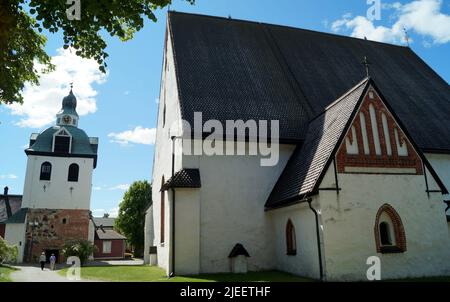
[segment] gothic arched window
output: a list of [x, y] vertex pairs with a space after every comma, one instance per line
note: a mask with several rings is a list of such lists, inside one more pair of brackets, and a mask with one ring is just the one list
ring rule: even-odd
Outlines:
[[68, 175], [68, 181], [71, 182], [76, 182], [78, 181], [79, 173], [79, 168], [78, 164], [74, 163], [69, 166]]
[[296, 240], [295, 229], [293, 224], [291, 220], [289, 219], [286, 226], [286, 239], [287, 255], [296, 255]]
[[43, 162], [45, 163], [42, 163], [40, 171], [40, 180], [45, 180], [49, 181], [51, 178], [51, 173], [52, 167], [51, 163], [47, 162]]
[[397, 253], [406, 251], [406, 238], [404, 228], [400, 217], [393, 207], [388, 204], [384, 204], [378, 211], [376, 217], [375, 225], [374, 229], [377, 252], [382, 253]]

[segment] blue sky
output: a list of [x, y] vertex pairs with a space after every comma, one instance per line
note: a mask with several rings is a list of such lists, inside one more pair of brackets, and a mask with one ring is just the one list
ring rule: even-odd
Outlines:
[[[22, 194], [27, 157], [23, 151], [32, 132], [39, 132], [54, 123], [53, 115], [59, 110], [62, 96], [67, 94], [69, 81], [74, 80], [74, 91], [79, 100], [80, 126], [91, 136], [98, 136], [100, 140], [98, 166], [94, 172], [91, 205], [94, 215], [102, 215], [105, 211], [114, 214], [127, 186], [134, 181], [151, 178], [154, 144], [154, 129], [156, 122], [167, 8], [156, 12], [158, 23], [147, 21], [144, 29], [137, 33], [134, 39], [124, 43], [115, 38], [107, 37], [109, 58], [107, 76], [98, 72], [94, 63], [76, 58], [66, 51], [59, 50], [62, 46], [61, 34], [48, 35], [47, 51], [53, 56], [58, 67], [57, 72], [44, 78], [40, 87], [27, 86], [24, 92], [25, 102], [23, 106], [0, 106], [0, 133], [2, 141], [0, 152], [0, 187], [8, 185], [12, 194]], [[381, 1], [381, 20], [368, 20], [367, 10], [373, 6], [365, 0], [316, 0], [312, 1], [300, 0], [197, 0], [194, 6], [180, 0], [174, 0], [171, 10], [229, 17], [278, 24], [370, 39], [397, 44], [405, 44], [403, 27], [407, 28], [412, 49], [440, 75], [448, 82], [450, 78], [450, 2], [438, 0]]]

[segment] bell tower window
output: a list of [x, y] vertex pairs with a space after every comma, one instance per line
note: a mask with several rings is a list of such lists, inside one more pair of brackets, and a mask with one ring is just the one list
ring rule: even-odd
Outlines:
[[71, 136], [63, 127], [61, 130], [57, 132], [54, 136], [53, 148], [53, 152], [58, 153], [70, 153], [71, 149]]
[[76, 182], [78, 181], [79, 171], [79, 165], [74, 163], [69, 166], [68, 175], [68, 181], [71, 182]]
[[45, 163], [42, 163], [40, 171], [40, 180], [44, 180], [49, 181], [51, 178], [51, 173], [52, 167], [51, 163], [47, 162], [43, 162]]

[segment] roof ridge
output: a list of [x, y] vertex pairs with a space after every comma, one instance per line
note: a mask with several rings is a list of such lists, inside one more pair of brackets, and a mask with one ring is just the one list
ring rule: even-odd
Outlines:
[[348, 90], [342, 95], [337, 99], [330, 104], [320, 113], [311, 119], [309, 122], [310, 123], [325, 113], [330, 109], [341, 101], [346, 97], [349, 95], [364, 84], [367, 83], [372, 80], [370, 77], [367, 77], [365, 78], [354, 86]]
[[375, 43], [390, 46], [404, 48], [411, 48], [404, 45], [400, 45], [383, 42], [373, 40], [369, 40], [362, 38], [355, 37], [320, 31], [316, 30], [297, 27], [290, 25], [284, 25], [272, 23], [251, 20], [243, 19], [237, 19], [226, 17], [210, 15], [198, 13], [193, 13], [177, 11], [168, 11], [168, 17], [172, 14], [185, 15], [195, 16], [213, 19], [217, 19], [227, 21], [231, 21], [247, 23], [256, 24], [267, 26], [281, 27], [296, 30], [305, 31], [313, 33], [348, 39], [364, 41], [371, 43]]
[[364, 84], [369, 82], [372, 79], [369, 77], [367, 77], [365, 78], [357, 84], [344, 93], [344, 94], [327, 106], [326, 106], [324, 111], [326, 111], [341, 101], [350, 94], [354, 92], [357, 89]]

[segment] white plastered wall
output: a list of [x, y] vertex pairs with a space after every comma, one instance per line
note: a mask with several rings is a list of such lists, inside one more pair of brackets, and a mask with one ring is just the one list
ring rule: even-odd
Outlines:
[[[22, 207], [35, 208], [66, 209], [90, 209], [90, 203], [92, 183], [93, 162], [93, 158], [60, 157], [56, 157], [32, 155], [28, 155], [27, 167], [25, 179]], [[77, 182], [71, 182], [67, 181], [69, 165], [73, 163], [79, 164], [79, 176]], [[51, 177], [49, 181], [40, 180], [40, 175], [41, 165], [45, 162], [50, 162], [52, 166]]]
[[[429, 198], [426, 192], [425, 180], [423, 175], [347, 174], [338, 174], [339, 187], [343, 190], [338, 193], [331, 191], [320, 191], [319, 198], [322, 211], [321, 216], [324, 226], [323, 235], [325, 258], [325, 272], [328, 280], [366, 280], [366, 272], [369, 267], [366, 263], [368, 256], [378, 256], [381, 261], [381, 279], [442, 275], [450, 273], [450, 244], [442, 197], [439, 193], [430, 193]], [[381, 254], [376, 251], [374, 228], [376, 216], [379, 208], [386, 203], [390, 204], [397, 212], [402, 220], [406, 236], [407, 251], [403, 253], [389, 254]], [[333, 187], [335, 183], [333, 166], [330, 166], [320, 187]], [[427, 172], [429, 186], [431, 190], [437, 189], [437, 185]]]
[[[165, 233], [165, 242], [161, 243], [160, 225], [161, 223], [160, 215], [161, 211], [161, 192], [160, 192], [162, 177], [167, 181], [171, 177], [172, 165], [172, 143], [171, 136], [178, 136], [182, 133], [173, 129], [181, 129], [181, 118], [177, 86], [171, 40], [168, 34], [167, 39], [163, 62], [163, 67], [161, 79], [161, 87], [159, 103], [158, 118], [156, 137], [155, 151], [153, 163], [152, 184], [154, 239], [152, 245], [157, 246], [157, 260], [158, 266], [165, 269], [167, 274], [171, 272], [170, 264], [170, 260], [171, 224], [170, 218], [171, 208], [171, 193], [166, 191], [165, 193], [165, 225], [164, 229]], [[175, 172], [181, 168], [181, 139], [175, 139]], [[164, 104], [166, 107], [166, 113], [164, 126], [163, 121]]]
[[6, 224], [5, 231], [5, 239], [8, 243], [10, 245], [16, 245], [18, 249], [17, 263], [21, 263], [23, 262], [25, 243], [25, 236], [26, 224], [24, 223], [8, 223], [10, 224]]

